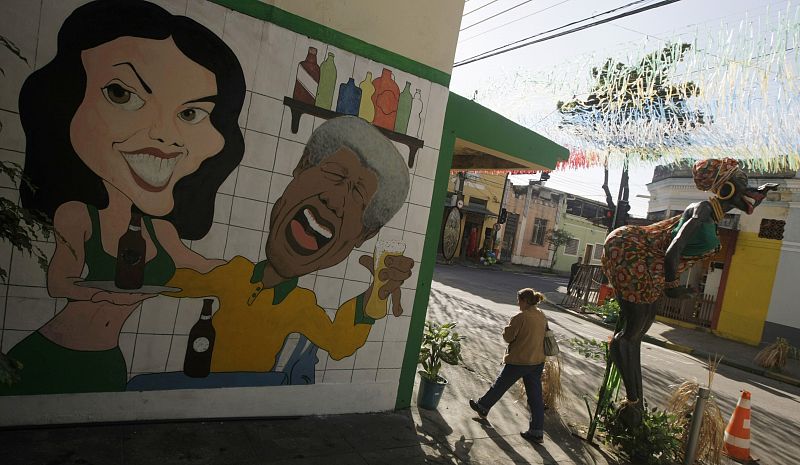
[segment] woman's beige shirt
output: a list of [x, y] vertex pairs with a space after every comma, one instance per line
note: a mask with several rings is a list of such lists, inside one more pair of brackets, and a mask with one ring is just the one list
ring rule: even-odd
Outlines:
[[509, 344], [504, 359], [504, 363], [519, 365], [537, 365], [545, 362], [544, 345], [544, 337], [547, 321], [543, 312], [535, 307], [521, 311], [513, 317], [503, 331], [503, 338]]

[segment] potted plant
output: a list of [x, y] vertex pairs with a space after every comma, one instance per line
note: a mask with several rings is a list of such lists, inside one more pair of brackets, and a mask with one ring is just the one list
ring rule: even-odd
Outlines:
[[444, 377], [438, 375], [443, 362], [452, 365], [456, 365], [462, 360], [461, 353], [461, 342], [465, 337], [458, 334], [454, 329], [456, 323], [439, 324], [428, 321], [423, 336], [418, 362], [424, 368], [418, 371], [421, 380], [417, 399], [417, 403], [419, 407], [431, 410], [436, 409], [447, 381]]

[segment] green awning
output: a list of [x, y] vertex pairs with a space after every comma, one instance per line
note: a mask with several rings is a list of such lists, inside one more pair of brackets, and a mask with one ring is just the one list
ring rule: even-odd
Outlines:
[[449, 96], [444, 125], [444, 130], [452, 133], [456, 138], [454, 147], [452, 169], [463, 171], [478, 171], [517, 172], [553, 170], [559, 160], [568, 160], [569, 150], [529, 129], [524, 127], [481, 105], [451, 92]]

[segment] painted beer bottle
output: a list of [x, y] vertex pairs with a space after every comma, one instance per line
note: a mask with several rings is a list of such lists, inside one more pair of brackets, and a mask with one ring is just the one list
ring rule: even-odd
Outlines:
[[144, 272], [146, 257], [146, 244], [141, 232], [142, 214], [135, 205], [131, 205], [131, 216], [127, 231], [119, 238], [115, 271], [115, 286], [120, 289], [138, 289], [142, 287], [144, 276]]
[[212, 307], [213, 299], [203, 299], [203, 305], [199, 319], [190, 330], [184, 362], [184, 374], [190, 377], [199, 378], [207, 377], [210, 371], [211, 362], [215, 339], [215, 331], [212, 321]]

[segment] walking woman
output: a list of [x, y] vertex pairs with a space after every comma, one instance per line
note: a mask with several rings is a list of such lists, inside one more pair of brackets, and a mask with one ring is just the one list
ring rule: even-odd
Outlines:
[[513, 317], [503, 331], [503, 338], [509, 344], [503, 361], [505, 365], [494, 383], [486, 393], [476, 401], [469, 400], [470, 407], [484, 419], [494, 405], [516, 381], [522, 378], [526, 391], [528, 404], [532, 417], [527, 431], [521, 433], [523, 438], [536, 443], [543, 443], [544, 406], [541, 379], [545, 360], [544, 339], [547, 322], [545, 315], [536, 305], [544, 299], [544, 295], [529, 288], [518, 290], [518, 304], [521, 311]]

